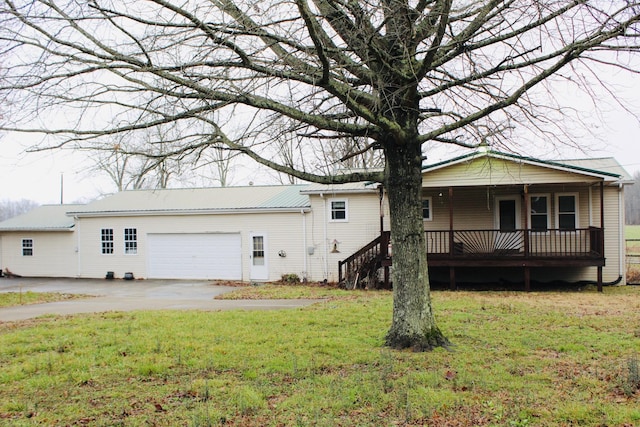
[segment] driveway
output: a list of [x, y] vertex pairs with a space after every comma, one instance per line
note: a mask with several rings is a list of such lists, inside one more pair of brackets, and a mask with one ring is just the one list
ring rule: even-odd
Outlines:
[[303, 307], [312, 304], [318, 300], [217, 300], [213, 298], [237, 288], [215, 285], [209, 281], [143, 280], [126, 281], [122, 280], [86, 279], [0, 278], [0, 293], [13, 292], [51, 292], [88, 295], [91, 297], [48, 303], [16, 306], [0, 309], [0, 322], [25, 320], [45, 315], [64, 315], [116, 311], [153, 310], [199, 310], [208, 311], [231, 310], [267, 310]]

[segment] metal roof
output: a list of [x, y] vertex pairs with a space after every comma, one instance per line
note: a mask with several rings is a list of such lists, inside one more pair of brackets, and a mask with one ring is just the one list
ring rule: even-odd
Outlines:
[[302, 190], [302, 194], [329, 194], [327, 195], [335, 194], [358, 193], [368, 193], [377, 191], [378, 183], [372, 182], [353, 182], [355, 183], [335, 184], [319, 184], [315, 183], [307, 186], [306, 189]]
[[311, 208], [308, 196], [299, 193], [307, 186], [301, 185], [279, 186], [259, 186], [177, 189], [133, 190], [119, 192], [88, 204], [70, 213], [79, 216], [134, 215], [192, 214], [203, 213], [256, 212], [273, 211], [287, 211]]
[[26, 213], [6, 220], [0, 223], [0, 231], [71, 231], [75, 223], [73, 218], [66, 215], [67, 212], [77, 209], [84, 205], [67, 204], [69, 205], [45, 205], [37, 207]]
[[553, 169], [569, 171], [586, 175], [599, 177], [606, 181], [612, 181], [626, 183], [630, 183], [633, 179], [615, 159], [610, 157], [606, 158], [575, 159], [553, 160], [544, 160], [508, 153], [481, 149], [476, 151], [423, 167], [423, 173], [460, 163], [469, 161], [483, 157], [490, 157], [530, 164]]

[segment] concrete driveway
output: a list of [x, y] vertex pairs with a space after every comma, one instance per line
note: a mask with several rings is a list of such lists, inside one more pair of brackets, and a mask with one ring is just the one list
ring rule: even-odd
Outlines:
[[122, 280], [86, 279], [0, 278], [0, 293], [13, 292], [51, 292], [88, 295], [92, 297], [57, 302], [0, 308], [0, 322], [25, 320], [45, 315], [64, 315], [116, 311], [153, 310], [203, 310], [207, 311], [230, 310], [265, 310], [293, 308], [307, 306], [319, 300], [217, 300], [213, 297], [237, 289], [229, 286], [219, 286], [206, 281], [154, 280], [140, 280], [126, 281]]

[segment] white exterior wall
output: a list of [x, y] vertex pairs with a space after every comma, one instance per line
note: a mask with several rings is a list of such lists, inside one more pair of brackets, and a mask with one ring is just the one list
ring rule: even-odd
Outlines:
[[[311, 211], [308, 223], [308, 246], [313, 248], [313, 255], [309, 255], [309, 272], [315, 280], [325, 279], [331, 282], [338, 282], [338, 262], [343, 260], [380, 235], [380, 216], [379, 197], [377, 192], [373, 191], [369, 193], [310, 195]], [[347, 221], [331, 221], [331, 200], [345, 200], [347, 204]], [[337, 252], [332, 252], [334, 240], [337, 242]]]
[[[240, 233], [242, 250], [242, 280], [250, 281], [250, 254], [251, 248], [250, 233], [264, 233], [267, 239], [266, 257], [269, 269], [269, 280], [279, 280], [283, 274], [298, 274], [302, 279], [304, 275], [305, 263], [303, 231], [308, 214], [286, 212], [262, 213], [257, 214], [239, 214], [164, 216], [96, 217], [88, 217], [80, 218], [78, 226], [79, 245], [82, 254], [76, 275], [80, 277], [95, 278], [105, 277], [107, 271], [113, 271], [116, 277], [123, 277], [125, 272], [132, 272], [136, 278], [146, 278], [148, 265], [147, 235], [158, 233]], [[138, 240], [137, 254], [124, 254], [124, 228], [136, 228]], [[101, 254], [101, 232], [102, 228], [112, 228], [114, 232], [114, 254]], [[287, 255], [283, 258], [277, 254], [283, 250]], [[314, 277], [309, 280], [322, 280]]]
[[[75, 239], [75, 233], [71, 231], [41, 232], [21, 231], [19, 232], [4, 232], [0, 240], [0, 253], [2, 254], [0, 267], [4, 271], [8, 270], [17, 275], [33, 277], [74, 277], [77, 258]], [[31, 239], [33, 243], [33, 256], [22, 256], [22, 239]]]

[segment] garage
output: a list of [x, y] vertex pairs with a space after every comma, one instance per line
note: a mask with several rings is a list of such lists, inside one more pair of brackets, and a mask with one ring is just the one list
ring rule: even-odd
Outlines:
[[239, 233], [202, 233], [184, 234], [148, 234], [147, 238], [148, 254], [148, 278], [205, 279], [242, 280], [241, 249], [241, 237]]

